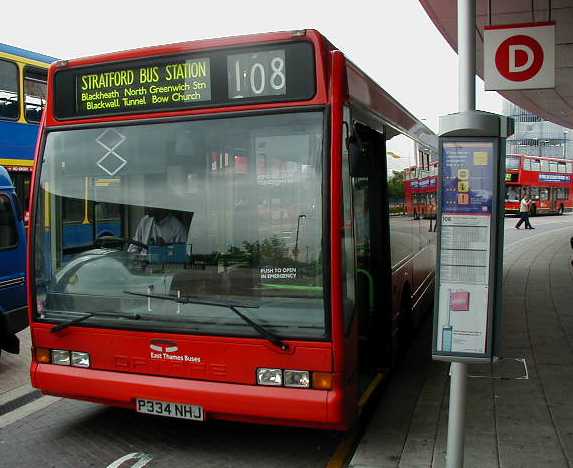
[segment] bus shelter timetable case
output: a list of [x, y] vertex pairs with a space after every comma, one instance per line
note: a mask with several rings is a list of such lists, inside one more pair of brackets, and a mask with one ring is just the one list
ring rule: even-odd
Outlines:
[[434, 321], [433, 359], [450, 360], [491, 361], [493, 355], [492, 333], [495, 298], [494, 286], [496, 279], [495, 269], [496, 253], [496, 221], [499, 210], [497, 201], [500, 184], [497, 183], [501, 158], [498, 157], [499, 144], [495, 138], [464, 138], [444, 137], [440, 145], [440, 180], [439, 207], [440, 231], [438, 246], [436, 301]]

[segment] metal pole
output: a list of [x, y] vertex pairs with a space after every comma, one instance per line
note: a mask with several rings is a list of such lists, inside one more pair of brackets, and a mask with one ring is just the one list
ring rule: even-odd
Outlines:
[[459, 362], [452, 362], [450, 370], [450, 393], [448, 427], [446, 464], [447, 468], [463, 468], [466, 405], [467, 364]]
[[459, 84], [459, 112], [471, 111], [475, 110], [475, 77], [476, 73], [475, 26], [475, 21], [476, 5], [475, 0], [458, 0], [458, 56], [459, 64], [458, 68]]
[[[459, 74], [459, 112], [475, 111], [475, 77], [476, 69], [475, 28], [476, 6], [475, 0], [458, 0], [458, 46]], [[466, 363], [452, 362], [450, 369], [451, 378], [450, 383], [450, 391], [446, 464], [447, 468], [463, 468], [465, 428], [467, 367]]]

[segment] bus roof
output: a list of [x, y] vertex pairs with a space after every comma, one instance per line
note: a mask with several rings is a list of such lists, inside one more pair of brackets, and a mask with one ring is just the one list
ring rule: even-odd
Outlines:
[[7, 170], [2, 166], [0, 166], [0, 189], [13, 189], [13, 184]]
[[310, 39], [319, 37], [324, 38], [318, 31], [309, 29], [310, 30], [303, 30], [271, 32], [217, 38], [199, 39], [191, 41], [149, 46], [138, 48], [111, 52], [102, 54], [71, 59], [65, 61], [66, 66], [80, 66], [104, 63], [119, 62], [150, 57], [180, 54], [190, 52], [229, 47], [246, 46], [257, 44], [263, 44], [268, 42], [287, 41], [299, 38], [305, 38]]
[[0, 52], [22, 57], [31, 60], [42, 62], [49, 64], [54, 62], [59, 59], [53, 57], [12, 46], [0, 43]]

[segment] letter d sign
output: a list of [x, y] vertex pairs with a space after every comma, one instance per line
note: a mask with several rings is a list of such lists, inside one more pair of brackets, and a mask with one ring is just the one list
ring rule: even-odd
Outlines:
[[505, 90], [551, 88], [555, 86], [555, 32], [553, 23], [540, 23], [524, 26], [486, 26], [484, 30], [484, 77], [486, 90]]

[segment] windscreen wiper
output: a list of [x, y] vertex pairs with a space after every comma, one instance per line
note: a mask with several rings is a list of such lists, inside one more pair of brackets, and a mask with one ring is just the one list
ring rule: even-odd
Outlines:
[[276, 335], [248, 317], [238, 310], [238, 307], [245, 308], [257, 308], [260, 306], [253, 304], [244, 304], [232, 302], [222, 302], [205, 300], [200, 298], [196, 298], [191, 296], [178, 296], [158, 294], [143, 293], [127, 290], [122, 291], [127, 294], [144, 297], [171, 301], [182, 304], [195, 304], [225, 307], [231, 310], [260, 334], [270, 342], [284, 351], [288, 351], [288, 345], [284, 342]]
[[123, 314], [99, 312], [90, 312], [82, 316], [62, 322], [52, 327], [50, 331], [53, 333], [56, 333], [72, 325], [79, 323], [88, 319], [92, 317], [114, 317], [125, 318], [133, 320], [138, 320], [142, 318], [142, 316], [138, 314]]

